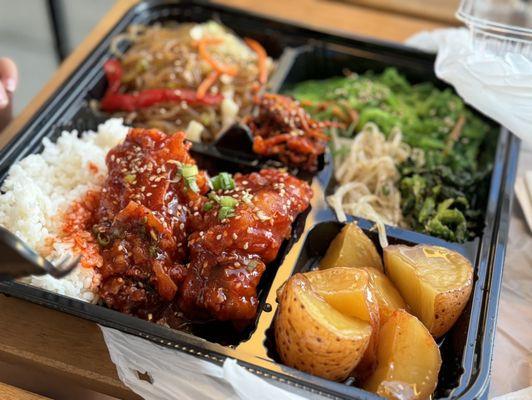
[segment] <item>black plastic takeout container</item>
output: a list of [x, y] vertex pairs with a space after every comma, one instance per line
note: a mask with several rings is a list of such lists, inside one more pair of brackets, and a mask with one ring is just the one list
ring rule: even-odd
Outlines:
[[[64, 129], [94, 130], [103, 117], [92, 113], [87, 100], [101, 97], [106, 85], [101, 65], [111, 56], [109, 49], [110, 39], [133, 23], [176, 22], [218, 20], [242, 36], [249, 36], [261, 42], [271, 56], [277, 59], [278, 67], [270, 81], [272, 91], [277, 91], [288, 84], [309, 78], [319, 79], [341, 74], [344, 68], [357, 72], [383, 69], [388, 66], [395, 66], [413, 82], [432, 81], [444, 87], [433, 75], [433, 56], [396, 44], [317, 31], [282, 21], [270, 19], [223, 6], [198, 2], [145, 1], [131, 7], [66, 80], [64, 85], [49, 97], [42, 107], [31, 116], [15, 137], [0, 153], [0, 180], [4, 180], [11, 164], [42, 149], [41, 140], [46, 137], [53, 139]], [[325, 380], [282, 365], [278, 361], [271, 333], [272, 322], [276, 310], [275, 291], [291, 274], [307, 270], [315, 265], [341, 226], [323, 198], [332, 178], [332, 166], [328, 154], [324, 166], [314, 177], [299, 175], [311, 182], [314, 193], [311, 209], [295, 221], [293, 237], [283, 245], [276, 261], [269, 265], [260, 286], [261, 307], [254, 325], [236, 336], [226, 326], [213, 324], [193, 327], [191, 334], [171, 329], [111, 310], [99, 305], [89, 304], [27, 285], [14, 282], [0, 284], [0, 292], [37, 303], [133, 334], [219, 364], [227, 357], [235, 358], [242, 366], [263, 377], [331, 398], [370, 399], [379, 397], [358, 388]], [[470, 302], [456, 324], [440, 343], [443, 362], [435, 398], [479, 399], [487, 394], [490, 366], [510, 215], [510, 207], [519, 147], [518, 139], [502, 127], [499, 134], [486, 210], [485, 228], [481, 237], [464, 245], [450, 243], [423, 234], [392, 227], [386, 227], [390, 242], [411, 244], [424, 243], [441, 245], [459, 251], [471, 260], [475, 268], [475, 282]], [[253, 170], [265, 165], [249, 153], [227, 145], [234, 140], [245, 140], [245, 131], [236, 129], [229, 132], [232, 140], [222, 140], [216, 145], [194, 144], [193, 151], [199, 162], [213, 172], [225, 170]], [[370, 222], [351, 217], [358, 222], [380, 248]]]

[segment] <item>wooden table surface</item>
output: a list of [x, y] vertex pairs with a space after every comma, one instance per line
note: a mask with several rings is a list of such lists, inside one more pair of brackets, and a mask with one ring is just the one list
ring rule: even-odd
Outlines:
[[[44, 373], [52, 379], [63, 380], [108, 395], [125, 399], [138, 399], [136, 395], [127, 389], [119, 380], [114, 365], [110, 359], [100, 330], [94, 323], [20, 300], [0, 295], [0, 362], [23, 367], [29, 371]], [[220, 3], [228, 4], [263, 14], [303, 23], [321, 29], [341, 31], [393, 41], [402, 41], [418, 31], [439, 28], [442, 24], [403, 15], [398, 15], [346, 3], [320, 0], [270, 0], [266, 1], [246, 0], [221, 0]], [[37, 399], [42, 397], [33, 397], [27, 392], [16, 393], [17, 389], [6, 385], [0, 385], [0, 399], [18, 398]]]
[[458, 25], [459, 21], [455, 18], [455, 13], [459, 6], [461, 0], [342, 0], [348, 3], [370, 7], [374, 9], [414, 16], [425, 19], [441, 22], [452, 25]]
[[5, 384], [0, 382], [0, 394], [2, 400], [51, 400], [47, 397], [44, 397], [18, 388], [10, 385]]

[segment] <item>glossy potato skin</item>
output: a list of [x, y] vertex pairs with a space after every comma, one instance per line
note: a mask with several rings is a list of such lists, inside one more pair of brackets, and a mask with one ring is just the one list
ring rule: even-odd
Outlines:
[[466, 306], [472, 291], [472, 283], [462, 288], [439, 294], [436, 298], [434, 304], [434, 320], [429, 330], [434, 337], [440, 337], [447, 333], [457, 320]]
[[441, 366], [441, 356], [438, 347], [430, 333], [422, 323], [415, 317], [402, 310], [396, 310], [382, 327], [379, 340], [377, 356], [378, 364], [376, 371], [367, 379], [363, 386], [365, 389], [391, 399], [397, 398], [397, 392], [392, 396], [389, 389], [392, 383], [396, 383], [397, 387], [404, 386], [405, 393], [413, 400], [419, 400], [428, 399], [435, 389], [437, 384], [439, 371]]
[[324, 269], [336, 267], [370, 267], [375, 268], [382, 272], [383, 268], [382, 260], [374, 244], [358, 226], [355, 222], [345, 225], [339, 234], [334, 238], [320, 264], [320, 269]]
[[[328, 327], [326, 321], [318, 320], [308, 311], [302, 292], [306, 291], [315, 301], [325, 301], [312, 291], [310, 283], [302, 274], [295, 274], [285, 285], [283, 290], [278, 299], [279, 303], [278, 311], [274, 323], [274, 327], [276, 346], [282, 362], [287, 365], [311, 374], [335, 381], [345, 380], [362, 358], [370, 340], [371, 329], [368, 325], [363, 335], [356, 337], [343, 337]], [[330, 307], [331, 312], [337, 311]]]
[[[460, 269], [462, 278], [457, 282], [449, 282], [446, 287], [435, 288], [418, 270], [424, 266], [418, 263], [415, 267], [406, 261], [400, 254], [400, 250], [406, 246], [397, 245], [389, 246], [384, 251], [384, 259], [387, 273], [408, 304], [411, 312], [422, 321], [434, 337], [439, 337], [445, 334], [454, 324], [464, 309], [471, 294], [473, 281], [473, 269], [469, 261], [460, 254], [450, 250], [436, 246], [420, 245], [416, 247], [434, 250], [446, 254], [450, 263]], [[445, 277], [445, 271], [432, 272], [428, 267], [424, 267], [439, 282], [443, 282]]]

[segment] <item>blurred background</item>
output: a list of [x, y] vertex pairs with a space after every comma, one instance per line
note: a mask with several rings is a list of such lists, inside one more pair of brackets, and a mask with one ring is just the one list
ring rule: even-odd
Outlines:
[[59, 6], [60, 22], [64, 29], [63, 34], [65, 48], [67, 52], [79, 44], [101, 18], [113, 5], [114, 0], [73, 0], [59, 1], [37, 0], [0, 0], [0, 56], [6, 56], [12, 58], [18, 66], [21, 79], [16, 94], [14, 108], [16, 114], [31, 100], [51, 77], [59, 64], [58, 54], [56, 50], [53, 19], [50, 7]]

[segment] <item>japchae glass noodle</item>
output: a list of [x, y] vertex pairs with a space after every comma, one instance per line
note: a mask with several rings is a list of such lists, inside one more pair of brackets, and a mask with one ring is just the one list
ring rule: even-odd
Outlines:
[[[235, 119], [250, 112], [255, 94], [263, 86], [273, 66], [272, 61], [259, 43], [251, 39], [242, 40], [218, 23], [212, 21], [201, 24], [182, 24], [174, 26], [131, 26], [127, 32], [114, 38], [111, 49], [121, 65], [121, 75], [118, 95], [145, 92], [170, 89], [188, 91], [200, 98], [207, 96], [217, 96], [221, 101], [182, 101], [174, 99], [154, 103], [148, 99], [149, 106], [144, 105], [121, 109], [113, 114], [124, 117], [126, 122], [142, 127], [157, 128], [167, 132], [186, 130], [191, 140], [212, 140], [221, 129], [235, 121]], [[125, 41], [131, 45], [126, 52], [120, 51]]]
[[335, 154], [335, 176], [339, 185], [334, 194], [327, 198], [328, 202], [332, 206], [341, 222], [346, 221], [346, 214], [354, 215], [374, 221], [377, 226], [381, 245], [386, 246], [387, 242], [384, 224], [395, 226], [402, 225], [401, 196], [396, 184], [401, 177], [396, 165], [403, 162], [412, 155], [411, 147], [402, 142], [402, 133], [397, 129], [393, 130], [387, 139], [374, 123], [367, 123], [359, 133], [352, 139], [337, 136], [333, 130], [333, 142], [336, 148]]

